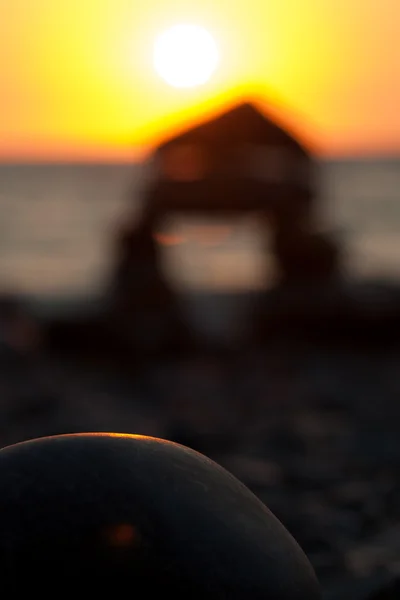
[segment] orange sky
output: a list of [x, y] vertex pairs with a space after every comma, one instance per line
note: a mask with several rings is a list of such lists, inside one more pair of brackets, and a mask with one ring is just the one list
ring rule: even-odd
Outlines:
[[[3, 4], [0, 25], [0, 157], [28, 159], [113, 159], [128, 158], [180, 125], [243, 96], [257, 95], [266, 104], [270, 103], [301, 131], [305, 132], [326, 154], [400, 152], [400, 52], [398, 45], [400, 14], [400, 0], [150, 0], [140, 2], [136, 0], [13, 0]], [[201, 24], [212, 32], [221, 49], [221, 64], [213, 78], [203, 87], [186, 90], [170, 88], [157, 76], [152, 66], [152, 46], [155, 36], [170, 25], [183, 20]]]

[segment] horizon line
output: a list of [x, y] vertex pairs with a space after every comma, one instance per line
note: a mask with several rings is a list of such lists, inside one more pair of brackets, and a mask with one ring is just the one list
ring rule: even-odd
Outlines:
[[[132, 153], [130, 157], [124, 154], [118, 156], [113, 155], [105, 156], [73, 156], [69, 155], [53, 157], [44, 155], [38, 156], [23, 155], [21, 156], [0, 156], [0, 166], [15, 165], [89, 165], [139, 165], [145, 163], [151, 153], [147, 152], [139, 155]], [[314, 155], [316, 161], [324, 162], [353, 161], [373, 161], [400, 160], [400, 149], [391, 151], [375, 151], [371, 150], [367, 151], [351, 152], [347, 151], [343, 152], [322, 153]]]

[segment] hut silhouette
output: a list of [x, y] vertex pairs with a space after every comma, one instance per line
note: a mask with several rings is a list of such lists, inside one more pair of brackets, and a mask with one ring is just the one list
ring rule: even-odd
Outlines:
[[171, 213], [206, 217], [235, 217], [240, 220], [250, 213], [255, 214], [265, 234], [265, 252], [275, 260], [277, 275], [274, 287], [256, 299], [251, 296], [249, 320], [250, 342], [270, 340], [275, 336], [305, 334], [308, 339], [313, 328], [325, 335], [371, 339], [372, 328], [376, 339], [386, 339], [399, 326], [398, 291], [378, 289], [370, 303], [366, 286], [350, 285], [343, 276], [341, 251], [333, 239], [318, 230], [319, 191], [318, 186], [318, 162], [311, 149], [286, 127], [251, 103], [242, 103], [163, 142], [153, 152], [148, 162], [151, 173], [142, 192], [142, 209], [138, 219], [125, 219], [113, 240], [113, 266], [99, 310], [93, 315], [83, 311], [68, 318], [58, 317], [46, 325], [47, 346], [64, 354], [113, 357], [120, 366], [125, 360], [131, 369], [133, 355], [146, 359], [159, 353], [163, 356], [196, 348], [196, 340], [182, 308], [180, 300], [164, 272], [161, 247], [156, 236]]
[[169, 213], [213, 217], [227, 216], [241, 218], [250, 213], [256, 214], [265, 232], [265, 247], [275, 258], [282, 280], [290, 280], [326, 277], [335, 270], [337, 259], [336, 250], [330, 240], [324, 239], [315, 231], [316, 183], [317, 165], [311, 150], [286, 129], [251, 103], [243, 103], [176, 136], [166, 140], [156, 148], [151, 158], [152, 176], [143, 194], [143, 210], [139, 221], [133, 225], [125, 223], [118, 236], [118, 255], [114, 282], [117, 296], [126, 298], [132, 282], [138, 261], [152, 265], [150, 270], [164, 292], [167, 286], [158, 262], [159, 251], [153, 234]]
[[316, 232], [314, 227], [317, 198], [316, 176], [318, 169], [316, 161], [310, 149], [287, 129], [251, 103], [242, 103], [161, 143], [154, 151], [149, 161], [151, 176], [143, 192], [143, 208], [139, 220], [134, 223], [124, 222], [117, 238], [114, 277], [112, 283], [112, 310], [123, 331], [129, 319], [140, 320], [132, 329], [143, 326], [143, 320], [137, 316], [152, 310], [154, 323], [168, 322], [173, 338], [180, 328], [176, 297], [161, 267], [161, 251], [155, 235], [170, 214], [187, 216], [243, 218], [250, 213], [255, 215], [265, 234], [265, 252], [275, 259], [280, 284], [302, 281], [319, 281], [328, 277], [337, 269], [337, 252], [333, 243]]
[[[265, 234], [265, 252], [274, 258], [278, 272], [277, 287], [284, 288], [289, 284], [289, 294], [293, 299], [291, 284], [328, 280], [337, 271], [338, 253], [334, 243], [316, 231], [315, 226], [318, 203], [317, 184], [318, 166], [312, 151], [286, 128], [251, 103], [242, 103], [161, 143], [154, 151], [148, 162], [151, 174], [142, 193], [142, 209], [138, 219], [125, 219], [113, 240], [113, 268], [106, 289], [104, 309], [100, 316], [89, 319], [85, 316], [72, 322], [56, 322], [49, 328], [52, 347], [69, 347], [76, 353], [76, 347], [88, 346], [85, 356], [107, 347], [109, 354], [130, 359], [132, 349], [142, 356], [146, 356], [178, 350], [196, 345], [176, 293], [167, 278], [162, 265], [162, 250], [157, 240], [157, 233], [171, 214], [197, 215], [211, 219], [223, 217], [243, 219], [251, 213], [255, 215]], [[264, 319], [265, 307], [271, 304], [262, 300], [261, 306], [255, 307], [249, 321]]]

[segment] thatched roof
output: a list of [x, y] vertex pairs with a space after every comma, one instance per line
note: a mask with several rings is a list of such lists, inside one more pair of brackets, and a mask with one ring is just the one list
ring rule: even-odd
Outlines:
[[229, 147], [247, 144], [252, 144], [262, 146], [276, 146], [289, 148], [303, 154], [310, 155], [308, 148], [286, 129], [277, 124], [275, 120], [264, 113], [251, 103], [242, 103], [223, 113], [196, 126], [192, 127], [160, 144], [156, 151], [161, 153], [176, 145], [197, 144], [212, 147], [218, 146]]

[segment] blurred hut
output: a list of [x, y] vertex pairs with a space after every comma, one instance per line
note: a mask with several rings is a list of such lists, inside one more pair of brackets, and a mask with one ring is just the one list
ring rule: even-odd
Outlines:
[[165, 287], [166, 283], [158, 263], [154, 233], [168, 214], [199, 215], [209, 218], [225, 216], [241, 218], [250, 213], [256, 214], [265, 231], [266, 252], [272, 252], [283, 280], [321, 279], [332, 274], [337, 268], [338, 257], [335, 245], [315, 230], [317, 194], [317, 164], [311, 151], [291, 133], [250, 103], [243, 103], [164, 142], [155, 150], [150, 160], [152, 164], [152, 176], [144, 192], [144, 207], [141, 217], [133, 230], [124, 227], [120, 235], [121, 240], [130, 240], [118, 256], [115, 282], [120, 294], [131, 285], [133, 271], [126, 265], [136, 265], [138, 255], [143, 265], [146, 261], [154, 266], [150, 270]]

